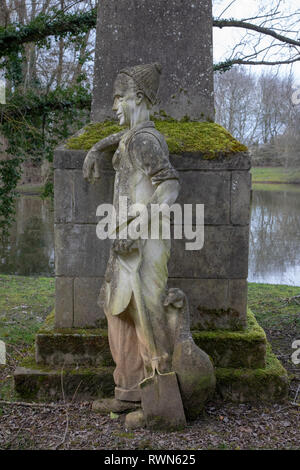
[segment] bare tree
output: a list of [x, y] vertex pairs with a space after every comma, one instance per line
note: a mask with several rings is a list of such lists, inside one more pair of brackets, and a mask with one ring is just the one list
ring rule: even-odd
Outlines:
[[257, 2], [257, 12], [251, 17], [233, 18], [229, 16], [233, 6], [240, 6], [240, 11], [243, 12], [242, 0], [214, 0], [215, 16], [213, 22], [214, 27], [219, 28], [237, 28], [246, 30], [245, 34], [235, 46], [229, 55], [220, 64], [216, 64], [215, 70], [225, 70], [233, 65], [269, 65], [292, 64], [300, 61], [300, 39], [299, 34], [300, 8], [295, 9], [283, 0], [277, 0], [274, 2]]
[[294, 166], [300, 166], [300, 138], [299, 134], [300, 122], [300, 109], [292, 103], [291, 99], [295, 85], [294, 77], [291, 73], [285, 76], [268, 71], [258, 75], [239, 67], [222, 74], [216, 74], [215, 85], [216, 120], [226, 128], [237, 138], [251, 147], [255, 164]]

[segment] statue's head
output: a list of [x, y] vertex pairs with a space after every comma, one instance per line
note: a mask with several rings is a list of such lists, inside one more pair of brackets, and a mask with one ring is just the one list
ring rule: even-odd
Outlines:
[[129, 67], [121, 70], [116, 79], [114, 86], [114, 98], [113, 109], [117, 114], [121, 126], [122, 125], [129, 125], [132, 121], [132, 116], [142, 108], [149, 111], [155, 103], [160, 80], [161, 68], [159, 64], [155, 63], [154, 64], [140, 65], [133, 67]]

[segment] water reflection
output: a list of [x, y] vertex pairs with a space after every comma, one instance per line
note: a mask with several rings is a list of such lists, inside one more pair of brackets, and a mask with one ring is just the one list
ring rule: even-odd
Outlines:
[[54, 250], [53, 227], [53, 213], [51, 201], [44, 201], [39, 197], [21, 195], [17, 202], [16, 220], [12, 226], [10, 239], [8, 244], [1, 249], [1, 255], [0, 272], [8, 274], [53, 276], [54, 272]]
[[[250, 242], [249, 269], [249, 281], [279, 284], [300, 285], [300, 189], [297, 185], [280, 191], [266, 190], [253, 191]], [[268, 187], [264, 189], [272, 189]]]
[[[280, 186], [275, 192], [270, 185], [260, 186], [258, 190], [253, 191], [249, 259], [249, 281], [281, 284], [300, 285], [300, 186]], [[5, 247], [1, 257], [0, 272], [9, 274], [30, 275], [43, 275], [50, 276], [54, 274], [53, 210], [50, 202], [41, 200], [38, 196], [23, 196], [18, 199], [16, 221], [12, 227], [9, 245]]]

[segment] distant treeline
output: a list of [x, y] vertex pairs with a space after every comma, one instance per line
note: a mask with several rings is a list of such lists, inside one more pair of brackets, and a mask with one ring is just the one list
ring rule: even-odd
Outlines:
[[291, 99], [297, 87], [293, 75], [283, 76], [271, 70], [258, 75], [241, 68], [234, 68], [224, 74], [215, 74], [215, 85], [216, 121], [221, 124], [242, 142], [248, 145], [251, 151], [254, 165], [271, 166], [300, 167], [300, 105], [296, 106]]

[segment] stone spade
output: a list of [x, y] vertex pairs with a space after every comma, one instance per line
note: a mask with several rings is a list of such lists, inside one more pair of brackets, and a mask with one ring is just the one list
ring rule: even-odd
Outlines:
[[173, 337], [173, 342], [174, 346], [172, 360], [172, 368], [176, 373], [178, 379], [179, 387], [185, 412], [187, 419], [195, 419], [202, 411], [206, 401], [210, 399], [214, 394], [216, 383], [216, 379], [213, 365], [208, 355], [195, 344], [190, 329], [190, 318], [188, 302], [187, 298], [183, 291], [177, 288], [170, 288], [164, 304], [168, 311], [168, 318], [170, 330]]
[[172, 372], [160, 374], [156, 369], [151, 377], [145, 379], [139, 384], [141, 392], [141, 402], [147, 427], [154, 430], [175, 430], [182, 429], [186, 424], [185, 414], [179, 389], [176, 373]]

